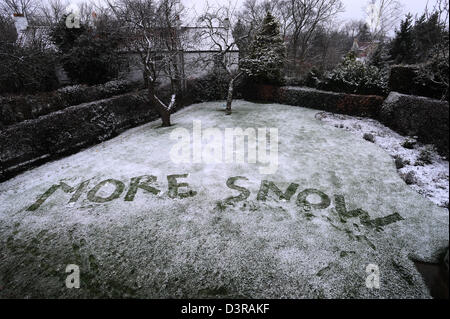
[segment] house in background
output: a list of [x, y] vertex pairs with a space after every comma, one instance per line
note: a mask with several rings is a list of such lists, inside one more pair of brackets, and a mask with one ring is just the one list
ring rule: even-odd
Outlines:
[[[182, 26], [179, 24], [176, 29], [180, 42], [176, 60], [185, 86], [185, 81], [203, 76], [214, 67], [212, 56], [220, 52], [219, 49], [212, 39], [201, 35], [204, 28], [195, 26]], [[14, 21], [18, 36], [18, 41], [25, 45], [37, 39], [44, 42], [46, 47], [57, 50], [49, 38], [49, 27], [30, 25], [23, 14], [14, 14]], [[143, 76], [141, 63], [138, 57], [138, 52], [129, 51], [124, 44], [120, 53], [126, 56], [126, 62], [120, 76], [123, 78], [134, 81], [143, 81]], [[231, 69], [236, 69], [238, 64], [239, 56], [239, 50], [236, 44], [226, 54], [227, 63]], [[70, 84], [70, 80], [61, 66], [55, 66], [58, 79], [61, 85]], [[163, 60], [165, 56], [175, 54], [164, 49], [164, 46], [159, 46], [159, 48], [155, 47], [155, 53], [159, 60]], [[222, 33], [227, 34], [226, 40], [230, 44], [234, 42], [231, 32], [222, 26], [218, 26], [215, 33]], [[160, 84], [165, 84], [170, 81], [164, 77]], [[124, 39], [125, 42], [131, 39]]]
[[[220, 49], [213, 39], [205, 35], [207, 28], [195, 26], [178, 26], [175, 32], [178, 36], [179, 48], [176, 54], [176, 58], [183, 82], [206, 75], [214, 66], [214, 55], [220, 52]], [[225, 56], [227, 65], [233, 70], [237, 69], [239, 60], [239, 50], [237, 45], [233, 45], [234, 41], [231, 32], [227, 32], [226, 27], [218, 26], [213, 33], [218, 34], [227, 34], [223, 38], [227, 43], [221, 43], [222, 46], [231, 45]], [[131, 52], [123, 49], [122, 53], [128, 55], [128, 62], [126, 74], [126, 78], [132, 80], [138, 80], [142, 79], [142, 67], [138, 52]], [[171, 55], [173, 58], [174, 52], [168, 51], [162, 44], [159, 48], [155, 47], [155, 52], [157, 59], [162, 61], [165, 57]], [[161, 80], [161, 84], [167, 84], [168, 78]], [[169, 32], [165, 29], [164, 32]]]
[[351, 51], [355, 54], [357, 61], [366, 62], [374, 53], [378, 47], [380, 43], [380, 41], [376, 41], [366, 42], [360, 41], [356, 38], [355, 38], [352, 46]]
[[19, 35], [25, 31], [26, 31], [28, 27], [28, 23], [27, 18], [23, 15], [25, 14], [16, 13], [14, 15], [13, 13], [14, 24], [18, 35]]

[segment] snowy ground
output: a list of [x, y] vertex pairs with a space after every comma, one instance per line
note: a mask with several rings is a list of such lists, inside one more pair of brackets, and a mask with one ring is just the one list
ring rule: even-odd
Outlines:
[[[132, 129], [113, 139], [63, 159], [43, 165], [0, 184], [0, 297], [141, 297], [150, 298], [207, 297], [280, 298], [430, 298], [429, 293], [411, 259], [436, 263], [448, 244], [448, 210], [437, 206], [408, 186], [397, 173], [393, 159], [380, 147], [356, 135], [318, 120], [316, 110], [275, 104], [256, 104], [235, 100], [233, 116], [224, 116], [222, 102], [196, 104], [173, 115], [173, 127], [162, 129], [157, 121]], [[192, 129], [193, 120], [201, 120], [204, 126], [220, 128], [275, 127], [279, 129], [279, 169], [274, 175], [260, 175], [260, 164], [176, 164], [169, 160], [169, 151], [175, 142], [169, 138], [174, 128]], [[262, 180], [273, 181], [283, 192], [290, 186], [295, 192], [290, 200], [281, 199], [270, 191], [266, 201], [257, 198]], [[66, 289], [67, 264], [80, 265], [81, 289]], [[366, 288], [366, 267], [370, 264], [377, 265], [380, 273], [380, 289]], [[172, 198], [167, 175], [188, 174], [185, 178], [178, 177], [178, 183], [190, 183], [178, 189], [182, 197]], [[158, 180], [134, 191], [130, 184], [140, 175], [154, 175]], [[300, 196], [307, 188], [322, 192], [322, 199], [316, 195]], [[242, 199], [233, 203], [223, 202], [226, 198], [241, 194]], [[229, 178], [238, 176], [234, 183], [242, 188], [227, 188]], [[44, 194], [49, 195], [39, 206], [35, 202]], [[104, 186], [96, 192], [96, 185], [105, 180]], [[313, 204], [325, 203], [329, 204], [319, 208]], [[67, 185], [57, 188], [51, 185]]]
[[437, 153], [432, 145], [424, 145], [417, 142], [413, 137], [405, 137], [400, 135], [373, 119], [356, 117], [325, 112], [321, 112], [317, 114], [316, 118], [334, 126], [355, 133], [363, 139], [365, 134], [371, 134], [374, 138], [374, 143], [383, 149], [397, 161], [398, 165], [398, 170], [401, 177], [406, 180], [410, 178], [412, 188], [441, 207], [448, 208], [449, 202], [449, 162]]

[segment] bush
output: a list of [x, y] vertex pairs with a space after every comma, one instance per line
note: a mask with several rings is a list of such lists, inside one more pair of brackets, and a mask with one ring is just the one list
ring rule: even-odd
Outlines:
[[188, 90], [189, 98], [192, 103], [205, 102], [207, 101], [222, 100], [226, 99], [228, 88], [229, 76], [224, 72], [212, 72], [201, 78], [195, 79], [188, 82]]
[[0, 51], [1, 55], [0, 72], [0, 94], [9, 93], [30, 93], [53, 90], [57, 87], [58, 83], [54, 67], [55, 63], [55, 56], [51, 51], [47, 50], [37, 41], [31, 41], [26, 45], [21, 45], [18, 41], [13, 22], [7, 17], [0, 16]]
[[423, 88], [424, 95], [427, 96], [449, 101], [449, 47], [448, 36], [446, 43], [442, 44], [436, 46], [430, 55], [428, 62], [420, 66], [418, 70], [417, 75], [414, 80], [419, 86]]
[[58, 87], [58, 81], [55, 71], [55, 58], [52, 53], [43, 51], [37, 48], [13, 46], [3, 58], [0, 67], [0, 93], [12, 93], [17, 94], [50, 91]]
[[157, 119], [158, 115], [148, 98], [146, 91], [139, 91], [102, 100], [79, 105], [46, 115], [30, 121], [26, 121], [0, 130], [0, 156], [1, 160], [0, 181], [10, 177], [32, 166], [55, 159], [63, 155], [74, 153], [85, 147], [96, 144], [119, 134], [129, 128]]
[[445, 59], [444, 55], [437, 52], [432, 55], [429, 62], [419, 65], [395, 65], [391, 67], [389, 79], [389, 90], [395, 92], [410, 95], [421, 96], [444, 100], [448, 100], [448, 73], [449, 69], [448, 64], [448, 50], [447, 53], [447, 59]]
[[[366, 116], [374, 118], [378, 117], [384, 98], [379, 96], [356, 95], [323, 91], [302, 87], [282, 87], [272, 94], [274, 100], [268, 100], [268, 102], [274, 102], [282, 104], [293, 105], [326, 111], [336, 113], [360, 116]], [[260, 91], [257, 99], [261, 99], [263, 96]]]
[[[378, 119], [385, 125], [403, 135], [412, 136], [419, 142], [426, 144], [432, 144], [436, 146], [438, 152], [442, 155], [448, 157], [449, 149], [449, 105], [447, 101], [441, 101], [428, 98], [400, 94], [395, 92], [391, 92], [384, 102]], [[408, 139], [402, 146], [406, 148], [414, 148], [415, 140]]]
[[388, 84], [389, 90], [392, 92], [396, 92], [404, 94], [413, 95], [420, 95], [417, 88], [417, 84], [412, 80], [417, 76], [418, 72], [418, 67], [414, 65], [394, 65], [390, 67], [390, 72]]
[[318, 89], [322, 86], [323, 82], [322, 80], [324, 76], [323, 72], [321, 72], [314, 67], [305, 75], [301, 77], [293, 78], [295, 77], [286, 77], [284, 80], [284, 85], [287, 86], [304, 86], [312, 88], [316, 88]]
[[64, 69], [72, 81], [85, 84], [100, 84], [113, 79], [117, 77], [122, 62], [118, 51], [118, 47], [120, 43], [120, 37], [113, 30], [118, 27], [105, 20], [100, 19], [94, 27], [81, 26], [80, 28], [67, 28], [65, 24], [66, 15], [64, 16], [51, 32], [51, 36], [52, 40], [59, 50], [60, 59]]
[[383, 96], [387, 94], [387, 82], [385, 77], [381, 71], [377, 67], [364, 64], [363, 62], [357, 61], [353, 56], [348, 56], [333, 71], [326, 75], [325, 82], [321, 85], [321, 89], [347, 93], [367, 95], [381, 95]]
[[322, 80], [323, 74], [319, 71], [317, 69], [313, 68], [307, 74], [304, 81], [304, 85], [309, 87], [316, 88], [320, 88], [322, 84]]
[[304, 86], [305, 84], [305, 83], [304, 79], [295, 77], [285, 77], [284, 81], [284, 85], [287, 86]]
[[121, 80], [104, 83], [103, 85], [91, 86], [79, 85], [63, 87], [55, 91], [36, 94], [34, 95], [27, 95], [0, 97], [0, 128], [22, 121], [37, 118], [55, 111], [61, 110], [70, 106], [94, 101], [111, 97], [115, 95], [120, 95], [139, 88], [140, 84], [134, 82]]

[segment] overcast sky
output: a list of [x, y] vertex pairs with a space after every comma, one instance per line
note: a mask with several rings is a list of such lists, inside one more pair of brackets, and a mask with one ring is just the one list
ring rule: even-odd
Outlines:
[[[357, 20], [365, 20], [365, 9], [369, 0], [341, 0], [345, 7], [345, 12], [339, 15], [340, 20], [345, 21], [356, 19]], [[414, 15], [423, 13], [428, 2], [428, 8], [432, 8], [437, 1], [438, 0], [399, 0], [403, 5], [404, 14], [411, 13]], [[189, 9], [193, 9], [201, 13], [207, 2], [211, 5], [222, 4], [226, 4], [230, 1], [235, 4], [237, 8], [241, 7], [245, 0], [181, 0], [184, 6]], [[69, 0], [69, 3], [79, 3], [87, 0]]]
[[[341, 0], [344, 4], [345, 8], [345, 12], [340, 15], [341, 20], [365, 19], [364, 10], [368, 2], [367, 0]], [[428, 1], [431, 9], [437, 0], [399, 0], [404, 5], [403, 10], [406, 15], [409, 12], [413, 14], [413, 15], [423, 13]], [[207, 1], [197, 0], [181, 0], [185, 7], [190, 8], [195, 8], [197, 11], [201, 11], [204, 7]], [[208, 0], [209, 3], [212, 4], [228, 3], [228, 0]], [[245, 0], [231, 0], [232, 3], [235, 3], [239, 8]]]

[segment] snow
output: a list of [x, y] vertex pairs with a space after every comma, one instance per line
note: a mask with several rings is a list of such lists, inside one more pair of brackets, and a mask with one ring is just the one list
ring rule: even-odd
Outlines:
[[[375, 136], [375, 144], [379, 146], [389, 154], [392, 158], [401, 158], [405, 167], [398, 169], [400, 176], [405, 177], [408, 173], [413, 172], [417, 182], [410, 186], [420, 194], [427, 198], [439, 206], [448, 208], [449, 202], [449, 162], [437, 153], [435, 149], [432, 145], [424, 145], [417, 142], [415, 138], [402, 136], [375, 120], [371, 119], [323, 112], [318, 114], [317, 118], [330, 125], [339, 127], [353, 133], [362, 138], [366, 132]], [[424, 153], [428, 154], [430, 163], [424, 163], [420, 156]], [[403, 146], [405, 142], [409, 142], [415, 145], [411, 150]], [[397, 98], [391, 93], [390, 98]]]
[[[59, 297], [63, 298], [104, 297], [167, 298], [193, 297], [294, 298], [430, 298], [430, 294], [411, 259], [436, 263], [448, 244], [448, 210], [439, 207], [410, 188], [397, 174], [393, 159], [379, 146], [316, 118], [317, 110], [274, 104], [258, 104], [234, 100], [232, 116], [225, 116], [222, 101], [191, 105], [172, 116], [173, 127], [162, 127], [159, 120], [127, 131], [115, 138], [60, 160], [48, 163], [0, 184], [0, 297]], [[193, 120], [202, 120], [202, 128], [274, 127], [279, 129], [279, 169], [274, 175], [259, 174], [260, 163], [211, 164], [195, 163], [175, 164], [169, 160], [169, 152], [174, 143], [169, 134], [178, 127], [192, 130]], [[373, 220], [397, 213], [404, 219], [376, 229], [364, 226], [359, 218], [340, 219], [337, 212], [335, 194], [344, 196], [347, 210], [364, 209]], [[88, 194], [99, 182], [115, 178], [126, 185], [119, 198], [101, 203], [90, 201]], [[306, 189], [318, 189], [330, 197], [331, 206], [320, 210], [302, 208], [296, 204], [297, 194]], [[26, 210], [54, 184], [65, 183], [73, 187], [88, 179], [90, 183], [75, 202], [69, 202], [74, 194], [58, 189], [35, 211]], [[271, 191], [266, 201], [257, 200], [257, 196], [262, 180], [271, 180], [284, 192], [292, 182], [300, 185], [290, 200], [279, 200]], [[125, 201], [131, 177], [153, 175], [158, 179], [152, 185], [161, 191], [156, 195], [139, 188], [133, 201]], [[191, 198], [169, 198], [167, 175], [190, 174], [177, 181], [189, 183], [188, 188], [198, 193]], [[235, 183], [251, 191], [248, 199], [232, 204], [225, 204], [223, 199], [240, 194], [226, 186], [227, 179], [242, 175]], [[67, 289], [64, 285], [67, 264], [80, 265], [81, 289]], [[371, 263], [380, 268], [381, 289], [369, 289], [365, 286], [366, 268]], [[113, 189], [109, 183], [96, 196], [105, 196]]]

